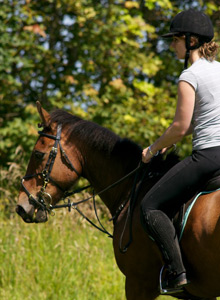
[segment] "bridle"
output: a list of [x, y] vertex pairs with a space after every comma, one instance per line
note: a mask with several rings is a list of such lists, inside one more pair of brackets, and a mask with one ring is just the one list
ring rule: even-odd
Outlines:
[[[143, 165], [141, 163], [132, 171], [117, 181], [112, 184], [101, 191], [97, 193], [93, 192], [92, 196], [77, 202], [70, 202], [70, 199], [68, 198], [68, 203], [57, 205], [52, 205], [52, 197], [46, 190], [48, 183], [50, 182], [63, 192], [63, 195], [61, 200], [65, 200], [66, 198], [82, 191], [90, 187], [90, 185], [86, 186], [70, 192], [65, 190], [51, 177], [51, 173], [58, 151], [58, 144], [60, 149], [62, 157], [63, 157], [67, 165], [78, 175], [78, 179], [80, 178], [80, 174], [73, 165], [64, 151], [60, 142], [62, 129], [62, 124], [58, 124], [57, 129], [56, 135], [51, 135], [46, 133], [42, 131], [38, 131], [39, 135], [55, 140], [54, 144], [51, 150], [45, 167], [42, 172], [24, 176], [21, 181], [22, 187], [28, 197], [30, 203], [32, 203], [35, 207], [47, 212], [51, 214], [54, 209], [67, 207], [70, 212], [73, 207], [84, 218], [92, 225], [96, 228], [110, 237], [113, 238], [113, 237], [104, 227], [101, 223], [97, 213], [96, 205], [95, 200], [95, 196], [100, 195], [110, 189], [117, 185], [129, 177], [136, 172], [136, 179], [133, 186], [133, 190], [131, 194], [131, 200], [135, 195], [135, 190], [136, 184], [138, 180], [138, 171], [140, 171]], [[43, 179], [43, 184], [38, 195], [38, 200], [33, 196], [24, 185], [24, 180], [33, 178], [38, 176], [41, 176]], [[99, 227], [89, 219], [78, 209], [77, 205], [86, 202], [91, 199], [93, 199], [93, 204], [96, 217], [99, 223], [100, 227]], [[116, 211], [115, 215], [110, 220], [116, 221], [117, 218], [126, 205], [129, 200], [129, 198], [122, 203]], [[129, 244], [131, 243], [132, 239], [130, 238], [128, 245], [124, 248], [123, 252], [126, 252]]]
[[[51, 150], [45, 167], [42, 172], [34, 174], [24, 176], [21, 181], [22, 186], [27, 196], [28, 196], [29, 202], [34, 204], [41, 209], [50, 213], [53, 207], [52, 204], [52, 197], [47, 191], [46, 193], [46, 188], [49, 182], [50, 182], [63, 192], [63, 199], [70, 195], [67, 191], [62, 188], [50, 175], [57, 155], [58, 149], [58, 145], [59, 145], [62, 157], [66, 160], [65, 161], [74, 172], [80, 177], [80, 173], [76, 170], [63, 149], [60, 142], [62, 129], [62, 124], [58, 124], [56, 136], [48, 134], [42, 131], [37, 132], [42, 136], [55, 140], [54, 144]], [[38, 199], [35, 198], [27, 189], [24, 184], [24, 180], [33, 178], [39, 176], [43, 177], [43, 184], [38, 195]]]

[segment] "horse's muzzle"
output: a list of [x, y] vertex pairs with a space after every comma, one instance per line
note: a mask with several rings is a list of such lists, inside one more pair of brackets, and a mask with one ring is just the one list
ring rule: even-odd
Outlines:
[[48, 220], [46, 211], [39, 209], [35, 210], [34, 205], [32, 208], [29, 212], [26, 212], [24, 207], [21, 205], [17, 205], [16, 210], [17, 214], [22, 217], [23, 221], [27, 223], [42, 223], [47, 221]]

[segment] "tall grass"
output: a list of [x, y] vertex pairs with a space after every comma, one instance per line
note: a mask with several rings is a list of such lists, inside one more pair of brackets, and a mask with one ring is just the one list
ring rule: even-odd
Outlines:
[[76, 222], [72, 215], [63, 212], [58, 214], [48, 222], [44, 224], [25, 224], [18, 216], [10, 219], [0, 218], [0, 299], [15, 300], [86, 300], [112, 299], [124, 300], [124, 278], [118, 269], [115, 262], [112, 249], [112, 241], [91, 227], [80, 220]]

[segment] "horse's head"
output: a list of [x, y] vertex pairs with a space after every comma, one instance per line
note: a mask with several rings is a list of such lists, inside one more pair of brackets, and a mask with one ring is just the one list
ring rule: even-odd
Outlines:
[[39, 136], [32, 153], [28, 166], [26, 174], [22, 180], [22, 185], [19, 196], [16, 212], [22, 217], [24, 221], [29, 223], [36, 222], [46, 222], [48, 212], [50, 212], [50, 208], [65, 196], [65, 192], [70, 189], [80, 176], [82, 167], [79, 158], [79, 154], [77, 148], [75, 147], [73, 152], [73, 145], [71, 145], [71, 150], [68, 140], [68, 136], [61, 124], [52, 122], [50, 115], [47, 111], [42, 108], [39, 102], [37, 102], [37, 107], [41, 118], [43, 130], [39, 132]]

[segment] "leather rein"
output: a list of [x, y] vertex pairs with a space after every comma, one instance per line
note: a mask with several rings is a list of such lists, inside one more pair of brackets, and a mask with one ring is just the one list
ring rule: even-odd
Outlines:
[[[98, 216], [97, 211], [96, 205], [95, 196], [99, 196], [108, 190], [114, 187], [135, 173], [138, 178], [137, 173], [142, 167], [141, 163], [132, 171], [125, 176], [120, 179], [112, 184], [101, 191], [97, 193], [93, 192], [92, 196], [77, 202], [71, 202], [68, 197], [81, 192], [87, 189], [91, 186], [89, 185], [75, 190], [70, 192], [63, 189], [50, 175], [58, 152], [58, 144], [60, 148], [61, 154], [65, 161], [69, 166], [78, 176], [80, 179], [80, 175], [74, 167], [63, 149], [60, 142], [62, 129], [62, 124], [58, 124], [57, 128], [57, 132], [56, 136], [47, 134], [42, 131], [37, 132], [42, 136], [55, 140], [54, 145], [51, 150], [45, 167], [42, 172], [34, 174], [24, 176], [21, 181], [21, 185], [25, 192], [28, 197], [30, 203], [34, 204], [37, 207], [51, 214], [54, 209], [64, 208], [68, 208], [69, 212], [74, 209], [93, 226], [113, 239], [113, 236], [105, 229], [100, 220]], [[43, 184], [38, 195], [38, 200], [33, 196], [24, 185], [24, 181], [38, 176], [41, 176], [43, 179]], [[61, 200], [68, 198], [68, 202], [63, 204], [57, 205], [52, 205], [52, 196], [46, 192], [46, 188], [49, 182], [50, 182], [58, 188], [63, 192], [63, 196]], [[81, 212], [77, 206], [82, 203], [86, 202], [91, 199], [93, 199], [93, 205], [96, 217], [99, 223], [100, 227], [99, 227], [89, 219]], [[110, 220], [115, 221], [129, 200], [129, 198], [120, 205], [115, 214]], [[137, 180], [135, 180], [132, 191], [134, 190], [137, 184]], [[133, 197], [131, 193], [131, 198]]]

